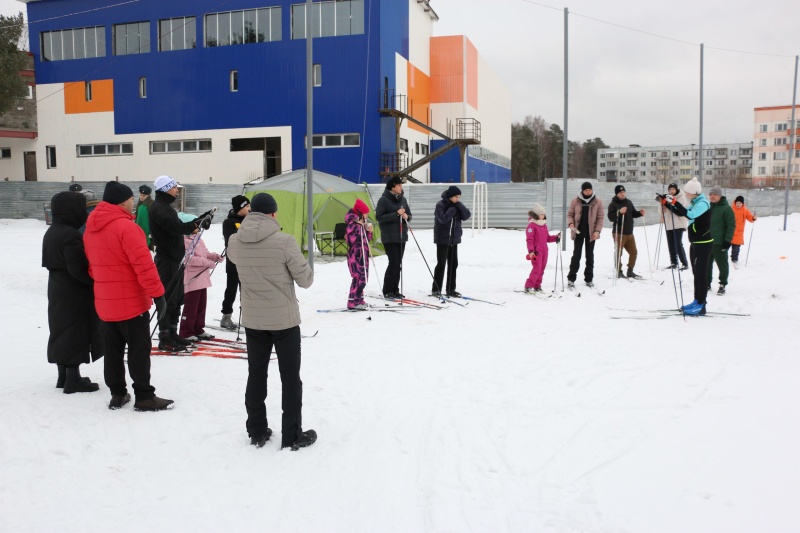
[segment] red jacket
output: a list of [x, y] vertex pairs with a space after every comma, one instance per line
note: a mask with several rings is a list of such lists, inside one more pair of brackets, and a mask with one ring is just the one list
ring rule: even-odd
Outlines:
[[89, 216], [84, 235], [84, 245], [89, 264], [89, 274], [94, 280], [95, 307], [100, 318], [107, 322], [117, 322], [127, 320], [149, 311], [152, 304], [152, 299], [164, 295], [164, 289], [149, 251], [143, 230], [134, 221], [134, 215], [125, 211], [122, 207], [102, 201]]

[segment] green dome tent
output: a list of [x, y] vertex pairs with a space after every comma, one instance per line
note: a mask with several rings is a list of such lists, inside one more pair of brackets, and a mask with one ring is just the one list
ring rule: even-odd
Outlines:
[[[334, 232], [336, 224], [343, 223], [345, 215], [358, 198], [368, 205], [371, 211], [366, 217], [373, 223], [373, 239], [371, 246], [373, 254], [377, 255], [383, 252], [379, 239], [380, 235], [374, 214], [374, 208], [369, 194], [365, 187], [336, 176], [315, 170], [313, 174], [313, 222], [315, 232]], [[255, 183], [245, 185], [244, 195], [250, 199], [258, 193], [266, 192], [274, 197], [278, 205], [277, 219], [285, 233], [294, 236], [303, 251], [307, 253], [306, 213], [307, 209], [306, 188], [306, 169], [299, 169]], [[345, 242], [333, 247], [336, 254], [345, 256], [347, 248]]]

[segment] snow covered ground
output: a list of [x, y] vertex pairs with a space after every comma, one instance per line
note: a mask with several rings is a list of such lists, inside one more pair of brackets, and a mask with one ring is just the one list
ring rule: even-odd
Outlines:
[[[468, 296], [506, 303], [501, 307], [474, 302], [465, 307], [399, 313], [319, 314], [315, 310], [344, 306], [350, 281], [344, 262], [317, 262], [315, 284], [300, 294], [304, 333], [320, 332], [303, 342], [304, 426], [320, 433], [316, 445], [297, 452], [279, 451], [279, 437], [258, 451], [247, 444], [244, 404], [246, 362], [239, 360], [153, 357], [152, 380], [160, 396], [176, 400], [173, 411], [139, 414], [130, 407], [110, 412], [101, 363], [85, 367], [84, 373], [102, 385], [99, 393], [65, 395], [55, 389], [55, 368], [47, 363], [46, 271], [40, 266], [41, 238], [47, 226], [34, 220], [0, 220], [0, 241], [6, 254], [0, 266], [0, 321], [4, 335], [0, 376], [0, 530], [9, 532], [246, 531], [305, 532], [800, 532], [800, 428], [797, 344], [800, 243], [800, 215], [791, 216], [787, 233], [779, 216], [757, 221], [748, 266], [732, 272], [727, 296], [709, 295], [708, 310], [747, 313], [751, 316], [630, 320], [611, 317], [658, 315], [609, 309], [663, 309], [677, 306], [671, 273], [657, 270], [652, 276], [666, 283], [620, 281], [612, 287], [612, 247], [608, 229], [596, 248], [596, 282], [606, 293], [542, 300], [519, 293], [529, 270], [522, 231], [489, 230], [471, 239], [469, 230], [460, 249], [459, 289]], [[404, 292], [421, 299], [430, 289], [430, 275], [413, 241], [406, 253]], [[280, 432], [280, 380], [272, 364], [268, 407], [272, 428]], [[225, 277], [220, 267], [210, 290], [208, 319], [218, 318]], [[637, 226], [638, 271], [649, 276], [644, 229]], [[430, 230], [415, 233], [429, 262], [436, 260]], [[209, 250], [222, 251], [221, 228], [215, 224], [205, 237]], [[556, 249], [552, 245], [544, 288], [553, 288]], [[684, 272], [684, 300], [691, 300], [691, 274]], [[647, 230], [650, 253], [654, 252], [658, 229]], [[374, 271], [367, 293], [380, 291]], [[387, 259], [377, 261], [381, 276]]]

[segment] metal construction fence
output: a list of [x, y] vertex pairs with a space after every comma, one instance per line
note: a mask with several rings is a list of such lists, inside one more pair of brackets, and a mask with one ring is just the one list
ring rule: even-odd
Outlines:
[[[559, 179], [545, 182], [525, 183], [487, 184], [488, 198], [488, 228], [524, 228], [527, 224], [527, 212], [535, 202], [547, 209], [550, 230], [561, 229], [563, 213], [563, 182]], [[57, 192], [68, 190], [69, 182], [0, 182], [0, 219], [20, 219], [27, 218], [45, 220], [45, 206]], [[217, 206], [219, 210], [214, 222], [221, 223], [230, 207], [230, 198], [243, 192], [241, 185], [185, 184], [183, 210], [196, 215]], [[413, 217], [412, 224], [413, 229], [429, 229], [433, 227], [435, 204], [441, 199], [441, 195], [451, 184], [406, 184], [404, 188]], [[744, 197], [749, 208], [760, 216], [782, 215], [784, 211], [785, 190], [723, 189], [723, 193], [731, 204], [739, 194]], [[637, 209], [646, 209], [645, 224], [659, 224], [659, 210], [654, 198], [656, 193], [665, 193], [665, 186], [645, 183], [625, 183], [627, 194]], [[594, 183], [594, 192], [607, 206], [614, 193], [615, 183]], [[471, 208], [473, 202], [474, 183], [457, 183], [463, 195], [461, 201]], [[569, 180], [567, 186], [567, 206], [580, 191], [580, 186], [586, 180]], [[84, 190], [92, 190], [98, 199], [102, 198], [105, 182], [80, 182]], [[789, 191], [789, 213], [800, 212], [800, 191]], [[370, 184], [367, 188], [375, 204], [386, 189], [383, 184]], [[141, 183], [125, 183], [136, 193]], [[465, 229], [471, 226], [467, 221]], [[606, 219], [606, 227], [611, 225]]]

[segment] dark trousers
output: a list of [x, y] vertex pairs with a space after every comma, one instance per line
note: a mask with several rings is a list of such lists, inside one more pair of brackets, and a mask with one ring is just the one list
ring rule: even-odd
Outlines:
[[240, 281], [239, 280], [237, 267], [229, 261], [226, 265], [226, 270], [227, 282], [223, 300], [221, 314], [233, 314], [233, 304], [236, 296]]
[[711, 285], [713, 278], [713, 267], [715, 262], [719, 269], [719, 283], [724, 286], [728, 284], [729, 269], [728, 256], [728, 251], [720, 245], [713, 245], [711, 257], [714, 259], [709, 261], [707, 275], [708, 285]]
[[150, 385], [150, 359], [151, 347], [150, 318], [147, 312], [126, 321], [105, 323], [105, 343], [104, 374], [105, 382], [114, 396], [122, 396], [127, 393], [125, 363], [125, 347], [128, 346], [128, 367], [136, 400], [146, 400], [154, 397], [155, 388]]
[[690, 244], [690, 257], [694, 281], [694, 298], [698, 303], [705, 304], [708, 291], [707, 273], [712, 249], [712, 243]]
[[733, 244], [731, 247], [731, 260], [734, 262], [738, 262], [741, 245], [737, 245]]
[[[452, 292], [456, 291], [456, 278], [458, 263], [457, 245], [437, 245], [437, 263], [434, 272], [434, 282], [431, 291]], [[446, 283], [443, 285], [445, 270], [445, 266], [447, 273]]]
[[178, 327], [180, 316], [180, 309], [184, 300], [184, 280], [180, 266], [180, 262], [176, 262], [165, 258], [156, 254], [154, 261], [161, 281], [166, 291], [165, 296], [167, 303], [167, 309], [163, 316], [159, 322], [159, 329], [162, 331]]
[[302, 430], [302, 382], [300, 378], [301, 354], [301, 337], [299, 325], [285, 330], [270, 331], [245, 328], [248, 358], [248, 376], [245, 403], [248, 415], [246, 426], [250, 438], [264, 436], [268, 427], [266, 407], [268, 368], [273, 345], [276, 349], [282, 388], [282, 444], [291, 445], [299, 437]]
[[593, 254], [595, 243], [588, 234], [588, 230], [576, 235], [568, 276], [567, 277], [569, 281], [575, 281], [577, 277], [577, 273], [579, 269], [583, 249], [585, 246], [586, 258], [584, 273], [584, 282], [592, 282], [593, 278], [594, 254]]
[[688, 266], [688, 264], [682, 240], [685, 229], [679, 228], [680, 229], [666, 230], [666, 236], [671, 264], [674, 265], [678, 265], [678, 259], [683, 266]]
[[388, 265], [384, 277], [383, 294], [400, 293], [400, 285], [402, 265], [402, 261], [404, 253], [405, 243], [388, 243], [383, 245], [388, 258]]
[[184, 301], [183, 312], [181, 318], [179, 335], [182, 337], [188, 337], [198, 335], [204, 332], [207, 301], [207, 289], [204, 288], [199, 290], [191, 291], [184, 295]]

